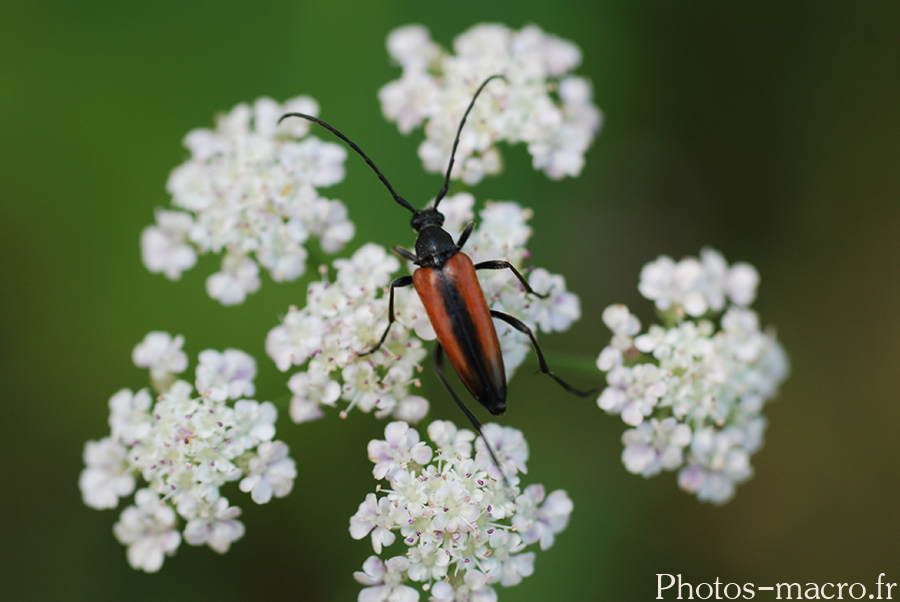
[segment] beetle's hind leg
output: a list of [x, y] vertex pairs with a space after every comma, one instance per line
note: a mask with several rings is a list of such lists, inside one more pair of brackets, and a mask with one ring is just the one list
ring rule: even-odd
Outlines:
[[410, 286], [413, 282], [413, 277], [408, 275], [396, 278], [390, 285], [389, 302], [389, 311], [388, 324], [377, 344], [369, 350], [357, 354], [360, 356], [370, 355], [380, 348], [386, 339], [391, 326], [395, 320], [394, 309], [394, 288]]
[[490, 443], [484, 436], [481, 423], [467, 407], [452, 388], [443, 371], [443, 350], [440, 344], [436, 344], [434, 351], [434, 366], [439, 378], [473, 426], [477, 434], [483, 441], [488, 451], [493, 463], [497, 468], [502, 476], [505, 486], [509, 489], [509, 484], [504, 471], [500, 464]]
[[599, 391], [600, 387], [588, 390], [583, 390], [574, 388], [549, 369], [541, 349], [531, 329], [520, 320], [508, 314], [494, 310], [489, 311], [492, 316], [507, 323], [517, 330], [525, 334], [529, 337], [538, 357], [541, 372], [548, 375], [559, 384], [567, 391], [581, 397], [587, 397]]

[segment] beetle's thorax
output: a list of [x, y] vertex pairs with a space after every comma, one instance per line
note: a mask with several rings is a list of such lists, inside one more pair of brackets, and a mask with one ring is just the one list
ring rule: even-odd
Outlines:
[[415, 212], [411, 222], [412, 226], [418, 234], [415, 247], [417, 259], [416, 263], [421, 267], [435, 267], [439, 268], [444, 265], [449, 258], [456, 254], [460, 250], [452, 238], [442, 227], [445, 217], [435, 209], [424, 209]]

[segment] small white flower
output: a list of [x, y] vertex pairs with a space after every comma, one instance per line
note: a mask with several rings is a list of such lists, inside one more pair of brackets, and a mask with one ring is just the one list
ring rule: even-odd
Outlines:
[[259, 504], [268, 503], [272, 497], [284, 497], [289, 494], [293, 487], [293, 482], [297, 475], [294, 460], [288, 457], [288, 446], [280, 441], [265, 441], [258, 446], [258, 455], [249, 461], [249, 475], [240, 482], [240, 491], [249, 492], [253, 501]]
[[235, 425], [226, 431], [226, 435], [239, 450], [252, 449], [262, 442], [269, 442], [275, 435], [275, 423], [277, 419], [277, 411], [274, 405], [270, 402], [259, 403], [254, 400], [246, 400], [242, 399], [234, 403]]
[[568, 330], [572, 324], [581, 318], [580, 298], [566, 289], [565, 279], [560, 275], [553, 275], [541, 268], [537, 268], [529, 275], [529, 283], [533, 290], [550, 295], [550, 299], [539, 301], [540, 310], [537, 314], [535, 321], [542, 332], [555, 332]]
[[341, 388], [339, 383], [329, 379], [325, 373], [317, 372], [297, 372], [288, 380], [288, 387], [294, 395], [291, 399], [290, 410], [291, 419], [296, 423], [307, 422], [321, 418], [324, 414], [321, 409], [322, 405], [333, 406], [341, 394]]
[[399, 131], [405, 135], [421, 125], [430, 107], [438, 100], [438, 87], [433, 77], [424, 71], [410, 69], [404, 71], [400, 78], [389, 83], [379, 89], [378, 94], [383, 116], [389, 121], [396, 122]]
[[771, 344], [770, 338], [760, 331], [758, 315], [753, 310], [731, 307], [721, 318], [722, 330], [724, 334], [724, 344], [737, 360], [747, 364], [752, 364], [758, 361]]
[[625, 448], [622, 455], [623, 462], [629, 472], [647, 477], [657, 474], [662, 470], [673, 470], [683, 465], [683, 449], [691, 443], [692, 433], [691, 428], [670, 416], [662, 420], [653, 418], [624, 433], [622, 439]]
[[[529, 454], [528, 444], [521, 431], [511, 427], [503, 427], [494, 423], [490, 423], [482, 426], [483, 439], [476, 439], [475, 448], [478, 452], [476, 459], [482, 468], [488, 471], [493, 478], [501, 479], [504, 475], [508, 478], [520, 473], [527, 473], [526, 464]], [[484, 440], [488, 441], [493, 449], [502, 470], [504, 474], [500, 474], [490, 458], [484, 445]]]
[[[315, 350], [321, 346], [327, 323], [320, 316], [312, 315], [308, 312], [291, 308], [284, 319], [282, 325], [271, 330], [267, 336], [266, 343], [266, 352], [273, 360], [280, 371], [286, 371], [294, 364], [300, 364], [306, 361]], [[315, 291], [314, 282], [310, 289]]]
[[393, 409], [391, 415], [398, 419], [411, 424], [415, 424], [422, 420], [427, 415], [429, 408], [429, 404], [427, 400], [421, 396], [412, 395], [398, 399], [396, 406]]
[[407, 25], [395, 29], [388, 36], [386, 45], [391, 58], [398, 63], [409, 65], [417, 62], [416, 70], [427, 70], [431, 63], [439, 58], [441, 50], [431, 39], [429, 30], [421, 25]]
[[246, 530], [243, 523], [237, 519], [241, 514], [240, 508], [233, 506], [229, 506], [227, 498], [219, 498], [190, 520], [184, 528], [184, 539], [188, 544], [196, 546], [207, 544], [213, 550], [221, 554], [227, 553], [231, 544], [241, 538]]
[[736, 263], [730, 269], [726, 277], [725, 284], [725, 288], [728, 296], [732, 303], [741, 307], [746, 307], [752, 304], [756, 296], [756, 291], [760, 279], [758, 271], [751, 265], [746, 263]]
[[131, 467], [127, 459], [128, 449], [110, 438], [105, 438], [99, 441], [88, 441], [85, 446], [83, 457], [86, 466], [79, 477], [79, 487], [85, 504], [96, 509], [116, 508], [120, 498], [130, 495], [134, 491], [135, 483], [133, 475], [129, 472]]
[[565, 491], [557, 490], [547, 496], [543, 485], [537, 484], [526, 487], [523, 493], [516, 501], [518, 511], [511, 522], [518, 530], [525, 544], [540, 542], [541, 550], [548, 550], [554, 543], [556, 534], [564, 530], [568, 525], [569, 518], [574, 507], [572, 502]]
[[501, 585], [508, 587], [519, 584], [523, 578], [533, 573], [535, 556], [534, 552], [523, 552], [524, 544], [520, 536], [516, 533], [511, 531], [497, 529], [489, 537], [493, 554], [489, 557], [480, 558], [480, 563], [489, 578], [498, 579]]
[[248, 258], [239, 254], [228, 253], [222, 260], [222, 270], [211, 275], [207, 278], [206, 285], [207, 292], [211, 298], [215, 299], [224, 305], [234, 305], [242, 303], [247, 295], [257, 291], [261, 284], [258, 274], [260, 269], [257, 264]]
[[122, 389], [110, 398], [109, 403], [110, 414], [108, 422], [111, 430], [111, 437], [116, 441], [125, 445], [131, 445], [145, 437], [150, 431], [152, 427], [151, 417], [148, 413], [153, 403], [153, 399], [147, 389], [142, 389], [135, 393], [128, 389]]
[[749, 461], [750, 450], [745, 447], [745, 435], [742, 430], [731, 427], [719, 432], [708, 427], [695, 433], [691, 446], [693, 457], [690, 463], [679, 473], [679, 486], [688, 491], [697, 494], [698, 499], [722, 505], [733, 497], [736, 485], [748, 480], [754, 473]]
[[623, 363], [624, 355], [631, 353], [636, 344], [634, 337], [640, 332], [641, 326], [639, 319], [630, 313], [627, 307], [621, 304], [616, 304], [607, 307], [602, 313], [602, 319], [604, 323], [613, 333], [613, 337], [609, 345], [603, 349], [597, 361], [597, 365], [600, 370], [606, 372]]
[[368, 586], [361, 591], [358, 598], [359, 602], [418, 602], [419, 594], [415, 589], [403, 584], [404, 574], [409, 568], [409, 560], [401, 556], [394, 557], [383, 563], [377, 556], [370, 556], [364, 563], [362, 572], [354, 572], [354, 578], [359, 582]]
[[228, 399], [236, 399], [253, 396], [255, 392], [254, 380], [256, 376], [256, 363], [254, 358], [242, 351], [234, 349], [227, 349], [222, 353], [209, 349], [201, 352], [198, 357], [199, 361], [196, 371], [196, 389], [216, 401], [224, 401]]
[[398, 270], [400, 266], [399, 261], [382, 247], [371, 243], [367, 243], [349, 259], [338, 259], [334, 261], [334, 266], [337, 270], [336, 284], [351, 298], [359, 297], [377, 290], [390, 283], [392, 274]]
[[639, 425], [645, 417], [650, 415], [659, 402], [659, 399], [667, 392], [667, 384], [663, 381], [664, 376], [654, 364], [640, 364], [630, 368], [623, 366], [615, 366], [608, 372], [607, 379], [608, 385], [601, 394], [597, 402], [600, 408], [611, 414], [621, 414], [625, 423], [634, 426]]
[[176, 517], [174, 510], [170, 506], [160, 503], [159, 497], [148, 489], [140, 489], [135, 496], [136, 505], [127, 507], [114, 527], [115, 536], [124, 545], [128, 546], [127, 553], [129, 564], [134, 568], [150, 573], [157, 572], [161, 567], [166, 555], [170, 556], [174, 554], [181, 542], [181, 536], [174, 528]]
[[348, 212], [346, 206], [339, 201], [320, 198], [314, 203], [310, 217], [310, 230], [313, 235], [318, 236], [321, 249], [327, 253], [335, 253], [341, 250], [355, 235], [355, 226], [348, 218]]
[[695, 317], [703, 315], [709, 306], [703, 293], [704, 275], [702, 264], [696, 258], [688, 258], [676, 263], [668, 256], [661, 256], [656, 261], [644, 266], [640, 276], [639, 290], [643, 296], [655, 302], [658, 309], [664, 311], [674, 308], [674, 310]]
[[431, 460], [432, 450], [423, 442], [419, 441], [419, 434], [405, 422], [400, 421], [389, 423], [385, 429], [385, 440], [371, 440], [368, 446], [368, 458], [376, 464], [373, 473], [376, 479], [389, 479], [392, 472], [397, 469], [402, 468], [409, 462], [415, 462], [421, 465], [427, 464]]
[[132, 354], [133, 363], [139, 367], [148, 368], [151, 373], [151, 380], [157, 389], [162, 390], [174, 379], [174, 375], [181, 373], [187, 368], [187, 357], [183, 350], [184, 338], [181, 334], [173, 338], [169, 333], [155, 331], [147, 334], [142, 342], [135, 347]]
[[626, 306], [621, 304], [616, 304], [608, 307], [602, 312], [602, 319], [605, 325], [612, 331], [614, 335], [620, 335], [628, 337], [632, 337], [640, 332], [641, 324], [637, 317], [631, 314]]
[[475, 569], [470, 569], [465, 572], [462, 582], [455, 587], [449, 582], [442, 581], [434, 584], [428, 602], [496, 602], [498, 598], [495, 590], [489, 585], [487, 575]]
[[196, 264], [197, 256], [196, 252], [186, 239], [194, 223], [188, 214], [171, 211], [158, 210], [156, 214], [157, 225], [145, 227], [141, 236], [142, 259], [147, 269], [153, 273], [162, 273], [171, 280], [178, 280], [183, 272], [189, 270]]
[[437, 420], [429, 424], [427, 431], [429, 437], [441, 450], [445, 454], [451, 457], [456, 456], [468, 458], [471, 453], [472, 447], [472, 443], [475, 438], [475, 433], [466, 429], [459, 429], [452, 422]]
[[388, 498], [384, 497], [379, 500], [371, 492], [360, 505], [356, 514], [350, 518], [350, 533], [352, 538], [359, 540], [370, 534], [373, 548], [376, 554], [380, 554], [383, 546], [389, 546], [395, 541], [395, 535], [390, 531], [394, 525], [395, 515], [392, 515], [393, 506]]

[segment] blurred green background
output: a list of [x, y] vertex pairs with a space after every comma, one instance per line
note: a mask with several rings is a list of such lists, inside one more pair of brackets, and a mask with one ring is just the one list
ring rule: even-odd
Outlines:
[[[677, 489], [672, 473], [646, 480], [627, 474], [620, 462], [622, 422], [560, 392], [550, 380], [522, 370], [511, 384], [507, 423], [523, 430], [531, 444], [530, 481], [568, 490], [576, 505], [571, 524], [552, 550], [538, 554], [535, 574], [515, 589], [499, 589], [500, 600], [652, 600], [658, 573], [680, 574], [689, 582], [861, 582], [871, 589], [878, 574], [900, 582], [898, 447], [900, 204], [900, 4], [805, 2], [464, 2], [7, 2], [0, 9], [0, 258], [2, 262], [2, 383], [0, 599], [33, 600], [355, 600], [359, 588], [350, 575], [372, 551], [367, 541], [350, 540], [347, 520], [374, 485], [364, 447], [385, 425], [363, 413], [296, 427], [283, 412], [278, 435], [289, 443], [301, 474], [291, 495], [259, 508], [235, 490], [225, 494], [243, 508], [247, 534], [224, 556], [184, 544], [156, 576], [133, 571], [110, 530], [119, 513], [85, 508], [77, 487], [84, 441], [107, 435], [107, 398], [121, 387], [141, 388], [147, 376], [130, 361], [132, 347], [154, 328], [185, 335], [192, 368], [201, 349], [239, 347], [259, 358], [258, 398], [286, 401], [285, 379], [263, 354], [264, 336], [291, 303], [303, 303], [304, 285], [265, 285], [242, 306], [224, 309], [205, 295], [203, 283], [218, 261], [208, 257], [176, 284], [146, 271], [140, 262], [139, 233], [167, 201], [166, 176], [186, 155], [180, 140], [191, 128], [212, 126], [214, 114], [266, 94], [280, 100], [307, 93], [321, 102], [321, 115], [347, 132], [369, 153], [402, 194], [417, 205], [435, 194], [441, 178], [422, 172], [415, 151], [420, 136], [403, 137], [380, 116], [376, 90], [399, 74], [383, 50], [387, 33], [399, 25], [423, 22], [443, 45], [476, 22], [497, 21], [517, 28], [532, 22], [579, 45], [606, 122], [580, 178], [555, 183], [532, 171], [524, 148], [504, 149], [507, 171], [473, 189], [478, 199], [517, 200], [535, 209], [534, 263], [566, 275], [569, 287], [582, 296], [584, 319], [570, 332], [541, 339], [550, 362], [576, 382], [596, 377], [573, 371], [580, 356], [589, 365], [609, 337], [599, 314], [611, 302], [625, 302], [647, 322], [653, 311], [636, 293], [638, 269], [663, 252], [678, 258], [712, 244], [731, 261], [751, 261], [763, 275], [756, 308], [790, 352], [793, 371], [779, 399], [770, 406], [766, 446], [752, 459], [757, 473], [725, 507], [712, 507]], [[357, 242], [412, 245], [406, 217], [357, 158], [349, 156], [347, 180], [324, 193], [345, 201], [358, 228]], [[435, 416], [465, 422], [430, 372], [424, 378]]]

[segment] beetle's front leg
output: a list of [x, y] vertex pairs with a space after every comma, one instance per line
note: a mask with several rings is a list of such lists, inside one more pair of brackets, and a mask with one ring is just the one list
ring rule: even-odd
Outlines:
[[413, 282], [413, 277], [408, 275], [396, 278], [390, 285], [389, 302], [389, 319], [388, 324], [378, 343], [372, 349], [358, 354], [359, 356], [363, 356], [371, 354], [378, 350], [385, 341], [392, 323], [395, 321], [394, 308], [394, 288], [410, 286]]
[[411, 251], [403, 247], [399, 246], [393, 246], [391, 250], [396, 255], [403, 259], [405, 259], [414, 263], [418, 263], [418, 259], [416, 255]]

